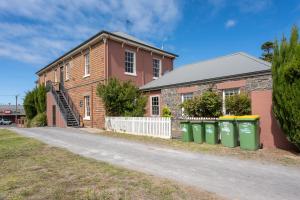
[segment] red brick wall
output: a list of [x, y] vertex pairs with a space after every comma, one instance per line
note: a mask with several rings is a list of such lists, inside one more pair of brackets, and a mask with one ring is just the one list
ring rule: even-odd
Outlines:
[[[109, 65], [109, 77], [116, 77], [121, 80], [132, 80], [137, 86], [141, 86], [153, 80], [152, 67], [152, 58], [161, 59], [162, 70], [162, 74], [167, 71], [171, 71], [173, 68], [173, 58], [164, 57], [155, 53], [151, 54], [152, 52], [141, 49], [137, 49], [137, 47], [128, 46], [128, 45], [120, 43], [115, 41], [109, 40], [108, 43], [109, 44], [108, 49], [109, 55], [108, 59]], [[125, 74], [125, 63], [124, 65], [125, 57], [125, 50], [129, 50], [135, 52], [136, 56], [136, 71], [137, 75], [135, 76]]]
[[251, 100], [252, 114], [259, 115], [260, 117], [260, 138], [264, 148], [277, 148], [289, 150], [296, 150], [295, 146], [290, 143], [286, 138], [275, 118], [272, 112], [272, 90], [266, 90], [262, 91], [252, 91], [251, 94]]
[[[161, 59], [163, 72], [173, 69], [173, 59], [154, 54], [148, 51], [125, 45], [122, 48], [122, 44], [108, 39], [106, 44], [102, 41], [88, 48], [73, 56], [64, 62], [70, 64], [69, 79], [64, 81], [64, 85], [76, 108], [80, 112], [80, 116], [84, 116], [84, 96], [90, 96], [91, 114], [90, 120], [83, 120], [83, 125], [89, 127], [104, 128], [105, 109], [102, 101], [96, 94], [96, 89], [98, 84], [105, 81], [109, 77], [116, 77], [121, 80], [132, 80], [137, 86], [141, 86], [148, 82], [153, 80], [152, 73], [152, 58], [157, 58]], [[125, 69], [124, 65], [125, 53], [125, 49], [131, 50], [136, 52], [136, 60], [137, 76], [124, 75]], [[46, 81], [50, 80], [54, 82], [54, 71], [57, 70], [57, 81], [60, 81], [60, 67], [64, 65], [61, 63], [48, 70], [39, 76], [39, 83], [44, 83], [44, 76], [46, 73]], [[84, 55], [88, 50], [90, 53], [90, 77], [84, 77]], [[65, 67], [64, 69], [64, 77], [65, 75]], [[82, 107], [80, 104], [82, 101]]]
[[48, 92], [47, 95], [47, 125], [49, 126], [53, 126], [53, 105], [57, 106], [56, 107], [56, 127], [66, 128], [66, 123], [59, 109], [59, 106], [57, 105], [55, 100], [51, 92]]

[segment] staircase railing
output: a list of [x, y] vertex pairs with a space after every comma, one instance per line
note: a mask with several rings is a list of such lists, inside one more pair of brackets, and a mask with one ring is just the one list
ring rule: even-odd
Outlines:
[[64, 87], [60, 82], [59, 84], [59, 88], [60, 90], [63, 94], [71, 110], [72, 111], [75, 118], [79, 126], [80, 126], [81, 118], [81, 114], [80, 116], [79, 112], [76, 107], [69, 95], [65, 88]]
[[59, 96], [56, 91], [57, 91], [56, 84], [54, 84], [50, 81], [47, 81], [47, 87], [51, 92], [53, 95], [55, 99], [55, 100], [59, 107], [61, 111], [63, 116], [67, 123], [67, 119], [68, 113], [60, 99]]

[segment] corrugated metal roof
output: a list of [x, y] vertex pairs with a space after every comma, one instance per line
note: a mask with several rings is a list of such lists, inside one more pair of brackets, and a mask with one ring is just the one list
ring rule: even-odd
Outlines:
[[178, 68], [164, 75], [160, 78], [149, 83], [141, 87], [142, 90], [157, 89], [167, 86], [194, 82], [207, 80], [238, 75], [267, 71], [271, 69], [271, 63], [265, 61], [254, 57], [242, 52], [238, 52], [230, 55], [219, 57], [213, 59], [195, 63], [186, 65]]
[[[9, 110], [13, 112], [12, 114], [15, 114], [16, 109], [16, 105], [0, 105], [0, 113], [5, 111]], [[19, 105], [17, 106], [18, 110], [18, 114], [23, 115], [25, 115], [25, 111], [23, 105]]]

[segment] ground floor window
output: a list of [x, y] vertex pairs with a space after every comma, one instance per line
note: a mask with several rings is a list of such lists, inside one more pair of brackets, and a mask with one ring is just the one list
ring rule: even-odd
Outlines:
[[84, 119], [87, 120], [91, 119], [90, 118], [91, 113], [90, 110], [90, 96], [85, 96], [84, 99], [84, 106], [85, 110], [83, 111], [85, 111], [84, 115]]
[[151, 99], [151, 115], [154, 116], [159, 116], [160, 112], [159, 114], [160, 107], [159, 102], [159, 96], [152, 96]]
[[225, 104], [226, 98], [227, 97], [238, 94], [240, 93], [240, 89], [238, 88], [233, 88], [231, 89], [227, 89], [223, 90], [222, 101], [222, 110], [224, 115], [228, 114], [230, 114], [226, 112], [226, 108]]
[[[185, 102], [185, 101], [193, 98], [193, 93], [185, 93], [181, 95], [181, 101], [182, 103]], [[182, 116], [184, 116], [184, 108], [182, 108]]]

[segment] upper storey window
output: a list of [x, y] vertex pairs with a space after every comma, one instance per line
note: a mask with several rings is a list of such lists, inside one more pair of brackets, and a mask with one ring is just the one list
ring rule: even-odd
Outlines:
[[136, 75], [136, 57], [135, 52], [130, 51], [126, 50], [125, 53], [125, 74]]
[[84, 77], [89, 76], [90, 76], [90, 53], [88, 52], [84, 55], [85, 62], [85, 66], [84, 70], [85, 68], [84, 72], [84, 74], [85, 72]]
[[158, 59], [153, 59], [153, 78], [156, 79], [160, 77], [161, 71], [160, 73], [161, 69], [161, 61]]

